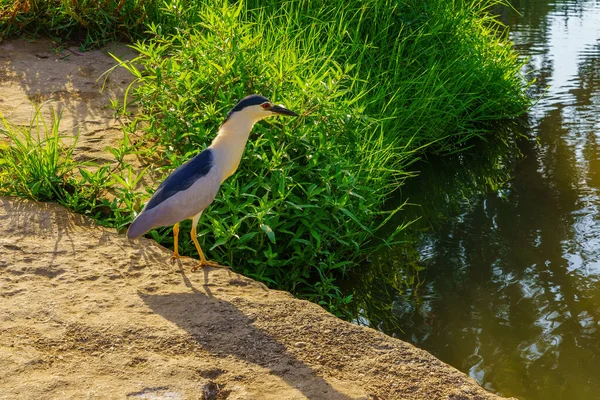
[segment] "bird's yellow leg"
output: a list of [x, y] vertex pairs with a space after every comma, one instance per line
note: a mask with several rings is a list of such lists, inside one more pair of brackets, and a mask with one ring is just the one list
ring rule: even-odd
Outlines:
[[171, 258], [172, 262], [173, 261], [177, 259], [181, 257], [180, 256], [178, 250], [178, 241], [179, 227], [179, 223], [177, 223], [173, 226], [174, 242], [174, 252]]
[[196, 271], [196, 270], [205, 266], [215, 267], [228, 268], [217, 263], [206, 259], [204, 254], [197, 239], [197, 235], [196, 228], [197, 219], [195, 217], [192, 224], [191, 237], [200, 257], [200, 263], [196, 266], [192, 268], [192, 272]]

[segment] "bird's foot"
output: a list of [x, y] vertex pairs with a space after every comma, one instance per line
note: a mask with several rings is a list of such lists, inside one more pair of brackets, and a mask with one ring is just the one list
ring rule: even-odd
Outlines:
[[197, 265], [190, 270], [194, 272], [201, 268], [206, 267], [221, 268], [225, 268], [229, 269], [229, 267], [227, 266], [222, 265], [216, 262], [206, 260], [202, 261]]
[[170, 259], [171, 263], [172, 263], [181, 258], [181, 257], [178, 253], [174, 253]]

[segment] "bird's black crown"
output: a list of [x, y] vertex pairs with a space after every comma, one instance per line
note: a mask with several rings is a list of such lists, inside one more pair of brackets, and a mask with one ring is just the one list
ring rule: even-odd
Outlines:
[[255, 105], [259, 105], [270, 101], [265, 97], [257, 94], [253, 94], [246, 97], [241, 100], [231, 109], [227, 115], [226, 122], [233, 113], [240, 111], [245, 108], [251, 106]]

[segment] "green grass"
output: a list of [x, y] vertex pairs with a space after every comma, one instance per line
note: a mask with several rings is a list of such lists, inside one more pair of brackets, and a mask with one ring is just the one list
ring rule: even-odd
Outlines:
[[75, 40], [80, 44], [82, 50], [100, 46], [112, 40], [131, 40], [142, 35], [145, 29], [147, 21], [159, 19], [162, 0], [5, 0], [0, 0], [0, 39], [15, 35], [30, 36], [48, 36], [60, 41]]
[[[204, 212], [199, 228], [200, 240], [209, 257], [232, 266], [235, 270], [319, 303], [339, 314], [344, 313], [351, 298], [340, 291], [338, 281], [348, 270], [363, 265], [375, 249], [395, 241], [403, 226], [379, 229], [402, 208], [389, 206], [388, 202], [409, 175], [406, 168], [425, 153], [449, 154], [469, 148], [473, 139], [484, 138], [495, 124], [522, 114], [528, 106], [518, 60], [495, 20], [485, 12], [495, 1], [406, 0], [402, 2], [355, 1], [320, 4], [297, 1], [189, 2], [174, 0], [159, 3], [125, 0], [121, 7], [147, 7], [143, 30], [138, 20], [105, 17], [119, 14], [106, 3], [96, 9], [84, 1], [63, 2], [35, 18], [39, 31], [67, 35], [84, 28], [87, 48], [115, 36], [122, 26], [138, 39], [132, 46], [140, 55], [134, 61], [121, 63], [136, 77], [121, 106], [125, 112], [132, 103], [140, 110], [134, 122], [126, 128], [121, 146], [112, 150], [121, 168], [92, 177], [71, 165], [69, 172], [54, 173], [60, 179], [87, 179], [86, 185], [110, 189], [118, 195], [112, 202], [86, 200], [88, 212], [112, 226], [124, 228], [155, 188], [137, 188], [136, 183], [143, 172], [164, 175], [209, 145], [230, 106], [249, 93], [261, 93], [303, 115], [295, 120], [278, 119], [256, 125], [237, 173], [225, 182], [213, 205]], [[133, 171], [121, 162], [124, 156], [133, 152], [147, 160], [148, 171]], [[171, 227], [152, 231], [150, 235], [165, 245], [172, 244]], [[147, 133], [143, 143], [130, 143], [128, 133], [138, 127]], [[94, 19], [102, 28], [67, 18], [74, 12], [81, 20]], [[183, 254], [196, 254], [188, 238], [181, 244]], [[18, 31], [19, 27], [5, 19], [4, 32]], [[52, 23], [55, 14], [68, 19], [58, 26]], [[10, 188], [9, 192], [29, 195], [25, 189]], [[111, 213], [97, 213], [98, 205], [111, 209]]]
[[403, 146], [411, 141], [413, 146], [429, 145], [428, 151], [453, 152], [471, 138], [480, 136], [489, 130], [488, 123], [522, 114], [528, 102], [523, 91], [523, 81], [519, 72], [521, 65], [505, 37], [503, 28], [487, 11], [501, 2], [491, 0], [485, 1], [409, 0], [394, 2], [376, 0], [339, 2], [307, 7], [305, 2], [292, 0], [283, 2], [265, 1], [247, 3], [251, 19], [260, 25], [267, 23], [268, 32], [276, 37], [293, 37], [301, 31], [305, 50], [310, 54], [320, 51], [330, 55], [345, 68], [352, 67], [351, 75], [354, 79], [351, 88], [354, 95], [365, 93], [359, 102], [364, 114], [379, 119], [388, 139]]
[[[108, 182], [108, 168], [77, 161], [72, 157], [76, 142], [76, 137], [63, 137], [59, 132], [61, 114], [51, 110], [50, 121], [45, 120], [41, 108], [37, 108], [29, 126], [18, 126], [11, 123], [0, 114], [0, 171], [0, 193], [31, 198], [40, 201], [55, 201], [76, 211], [100, 218], [100, 193]], [[65, 144], [66, 139], [72, 144]]]

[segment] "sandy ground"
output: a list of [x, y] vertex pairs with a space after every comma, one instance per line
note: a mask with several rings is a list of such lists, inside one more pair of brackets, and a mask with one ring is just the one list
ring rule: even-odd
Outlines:
[[[97, 226], [93, 221], [54, 205], [0, 197], [0, 399], [353, 399], [498, 399], [462, 373], [409, 344], [372, 330], [339, 320], [316, 305], [292, 298], [288, 293], [270, 290], [254, 281], [224, 269], [206, 269], [191, 273], [194, 261], [186, 258], [172, 265], [169, 251], [146, 238], [132, 243], [114, 231]], [[34, 102], [47, 98], [54, 107], [63, 109], [63, 130], [79, 134], [78, 155], [102, 160], [105, 146], [115, 143], [121, 136], [119, 126], [106, 106], [110, 97], [122, 95], [123, 86], [129, 82], [127, 75], [113, 75], [107, 91], [100, 93], [97, 77], [115, 63], [102, 50], [79, 55], [53, 52], [49, 40], [30, 43], [20, 40], [0, 44], [0, 112], [15, 123], [28, 124]], [[128, 51], [119, 45], [117, 51]]]
[[190, 258], [171, 265], [169, 251], [146, 238], [133, 243], [114, 231], [99, 227], [83, 216], [73, 214], [56, 205], [0, 198], [0, 361], [3, 371], [0, 381], [0, 399], [85, 398], [198, 399], [495, 399], [470, 378], [416, 347], [373, 330], [341, 321], [316, 305], [295, 299], [287, 293], [265, 289], [263, 285], [224, 269], [207, 269], [194, 273], [188, 272], [195, 263]]

